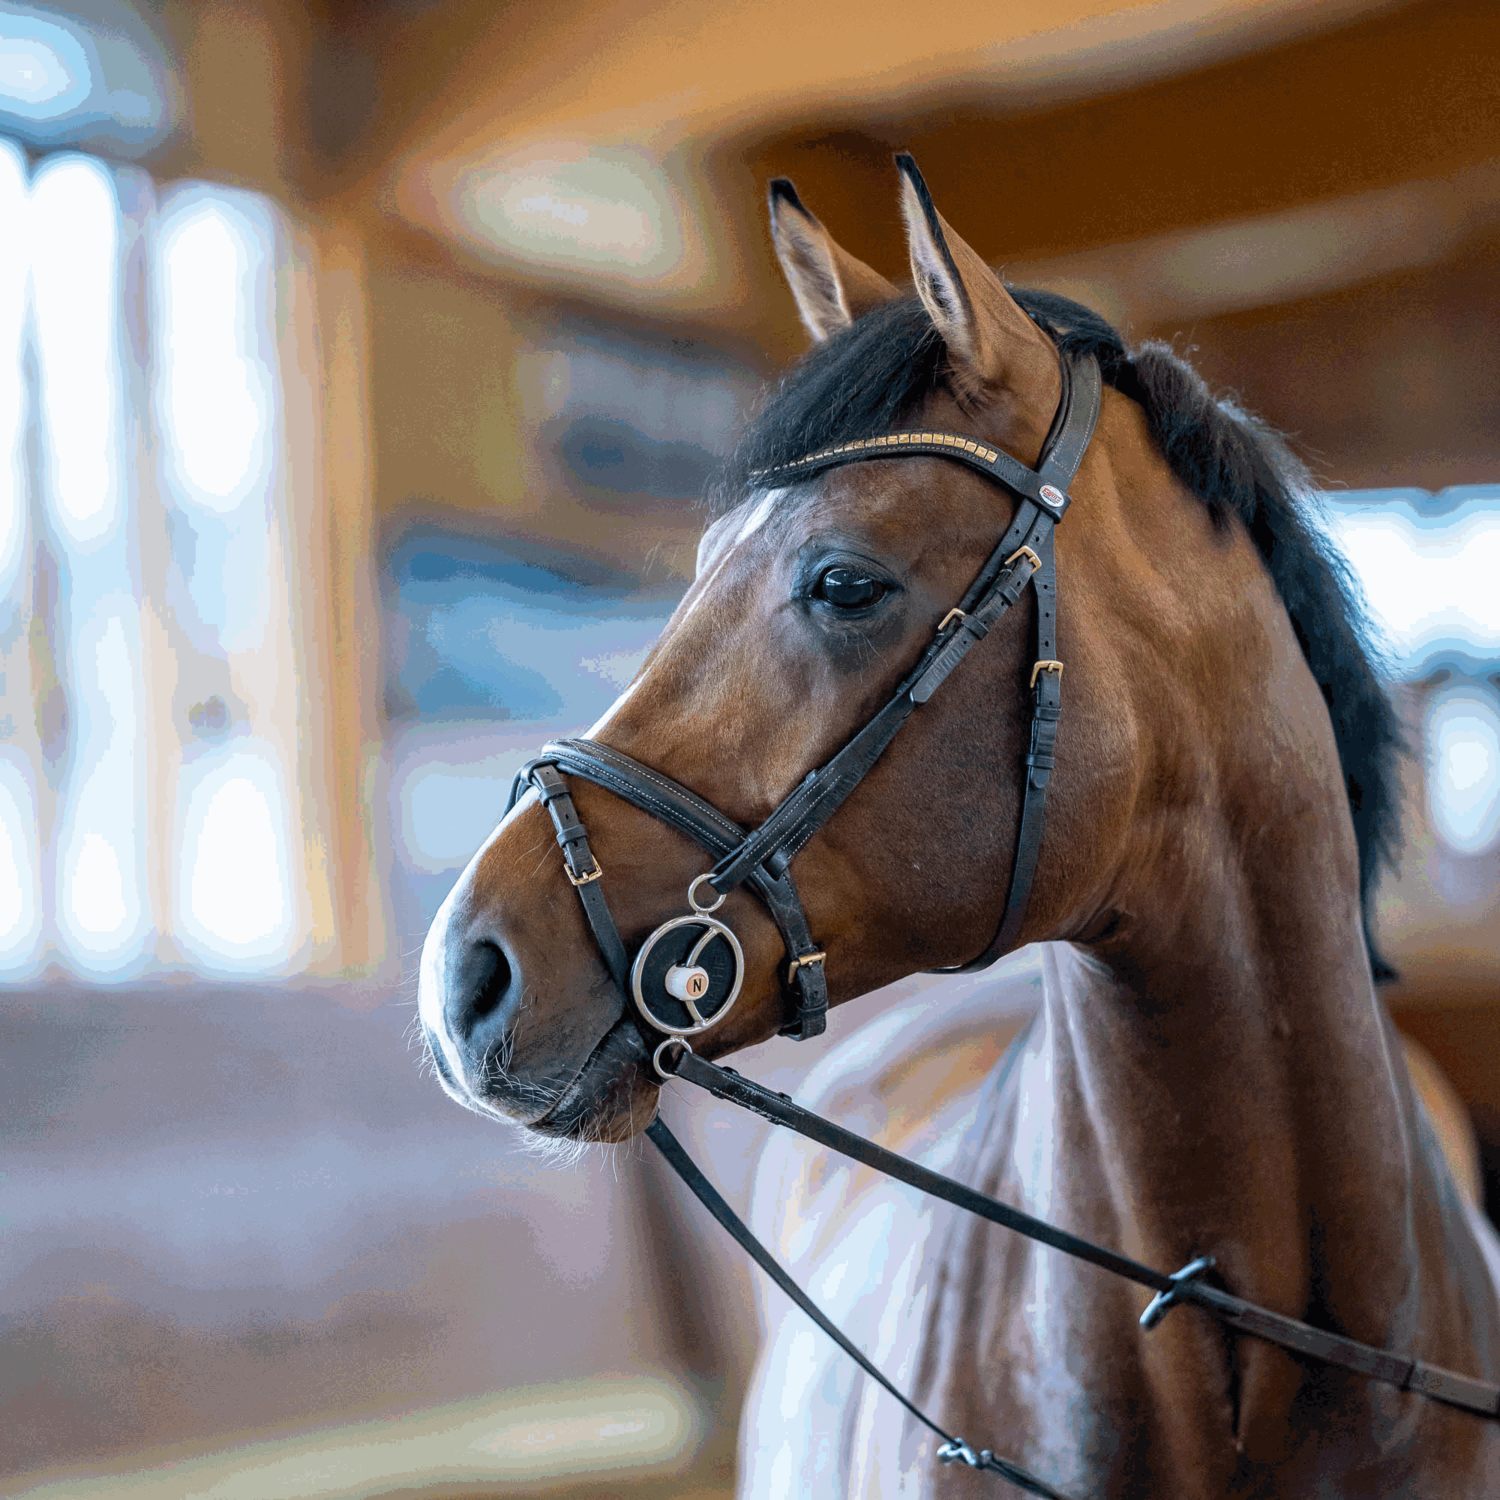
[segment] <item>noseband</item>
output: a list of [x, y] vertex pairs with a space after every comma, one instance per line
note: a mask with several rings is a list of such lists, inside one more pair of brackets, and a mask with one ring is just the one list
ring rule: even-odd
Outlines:
[[[931, 697], [969, 651], [1023, 595], [1029, 583], [1036, 590], [1035, 663], [1030, 672], [1030, 739], [1015, 857], [1005, 909], [989, 946], [955, 973], [985, 967], [1014, 945], [1024, 920], [1044, 830], [1046, 791], [1054, 763], [1063, 663], [1056, 659], [1056, 582], [1053, 531], [1071, 503], [1067, 492], [1095, 429], [1101, 398], [1100, 367], [1089, 355], [1072, 365], [1062, 360], [1062, 395], [1037, 470], [974, 438], [945, 432], [904, 431], [834, 446], [751, 477], [762, 488], [797, 483], [851, 462], [932, 455], [966, 464], [1013, 494], [1019, 502], [1012, 523], [896, 692], [830, 761], [808, 774], [759, 827], [749, 833], [673, 779], [600, 742], [578, 738], [551, 742], [516, 775], [507, 810], [533, 788], [552, 818], [565, 867], [613, 980], [647, 1025], [665, 1039], [657, 1046], [657, 1069], [666, 1043], [699, 1034], [725, 1018], [744, 983], [744, 956], [732, 929], [712, 915], [731, 891], [745, 884], [757, 893], [779, 928], [789, 959], [784, 979], [787, 1019], [780, 1033], [802, 1040], [824, 1032], [828, 1002], [824, 952], [813, 938], [788, 865], [861, 782], [913, 711]], [[669, 824], [707, 850], [717, 862], [687, 888], [688, 914], [671, 918], [653, 931], [631, 961], [601, 889], [602, 869], [591, 849], [563, 774], [588, 780]]]

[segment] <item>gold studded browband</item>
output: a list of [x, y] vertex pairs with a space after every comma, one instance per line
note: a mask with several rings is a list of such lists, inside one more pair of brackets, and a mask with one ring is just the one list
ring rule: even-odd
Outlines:
[[[987, 462], [993, 462], [998, 456], [997, 451], [955, 434], [936, 432], [900, 432], [834, 446], [803, 457], [775, 469], [760, 472], [770, 474], [798, 468], [816, 466], [825, 461], [831, 461], [842, 455], [867, 453], [873, 449], [889, 447], [922, 447], [961, 448], [982, 458]], [[754, 474], [751, 478], [760, 478], [761, 474]]]
[[750, 473], [749, 481], [760, 488], [779, 481], [794, 481], [841, 465], [887, 456], [931, 455], [965, 463], [1046, 511], [1055, 520], [1060, 520], [1069, 498], [1057, 487], [1042, 483], [1038, 474], [1006, 453], [965, 435], [934, 431], [895, 432], [832, 446], [782, 464]]

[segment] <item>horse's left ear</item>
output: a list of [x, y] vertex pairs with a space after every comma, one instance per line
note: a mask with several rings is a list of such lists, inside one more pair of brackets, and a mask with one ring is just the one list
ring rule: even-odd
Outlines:
[[1027, 317], [989, 266], [957, 235], [936, 210], [926, 184], [911, 155], [903, 153], [895, 157], [902, 181], [902, 205], [907, 229], [912, 273], [918, 294], [949, 349], [951, 371], [963, 395], [977, 399], [1001, 389], [1013, 391], [1058, 390], [1058, 359], [1052, 342]]

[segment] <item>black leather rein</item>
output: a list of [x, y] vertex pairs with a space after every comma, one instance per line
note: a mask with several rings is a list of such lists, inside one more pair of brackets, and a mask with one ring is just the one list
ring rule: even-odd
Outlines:
[[[1293, 1352], [1493, 1420], [1500, 1416], [1500, 1386], [1376, 1348], [1260, 1306], [1202, 1280], [1216, 1265], [1212, 1256], [1197, 1257], [1176, 1273], [1165, 1273], [1054, 1226], [858, 1136], [733, 1071], [698, 1057], [682, 1042], [675, 1056], [662, 1061], [661, 1069], [908, 1186], [1147, 1289], [1154, 1294], [1138, 1321], [1149, 1332], [1177, 1305], [1190, 1302], [1236, 1332], [1258, 1338]], [[645, 1132], [692, 1193], [804, 1313], [916, 1418], [943, 1440], [936, 1454], [945, 1463], [960, 1462], [1001, 1475], [1030, 1494], [1064, 1500], [1054, 1488], [988, 1449], [978, 1452], [939, 1426], [898, 1390], [807, 1296], [709, 1183], [658, 1114]], [[1011, 1067], [1025, 1039], [1024, 1034], [1013, 1046], [1003, 1066]]]

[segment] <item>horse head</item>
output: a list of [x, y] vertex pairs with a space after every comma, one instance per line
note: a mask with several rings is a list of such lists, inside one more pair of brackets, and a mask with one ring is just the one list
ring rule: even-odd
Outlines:
[[[1257, 448], [1221, 413], [1213, 447], [1173, 452], [1174, 428], [1152, 413], [1219, 412], [1190, 371], [1162, 351], [1130, 359], [1103, 321], [1062, 297], [1012, 292], [939, 214], [913, 162], [899, 159], [913, 291], [905, 294], [836, 244], [784, 181], [770, 190], [774, 245], [815, 345], [754, 420], [719, 484], [691, 586], [635, 679], [588, 737], [715, 808], [740, 830], [756, 829], [877, 715], [953, 624], [954, 609], [1016, 519], [1025, 497], [929, 446], [797, 474], [797, 462], [839, 446], [934, 434], [1038, 468], [1067, 403], [1074, 360], [1097, 360], [1105, 375], [1095, 434], [1082, 456], [1054, 542], [1063, 598], [1028, 589], [919, 707], [815, 832], [762, 878], [795, 883], [831, 1005], [916, 971], [965, 964], [994, 946], [1012, 885], [1038, 669], [1065, 674], [1066, 700], [1035, 879], [1005, 946], [1067, 938], [1109, 958], [1178, 941], [1161, 890], [1193, 883], [1218, 856], [1227, 821], [1231, 838], [1287, 839], [1309, 807], [1345, 799], [1326, 707], [1252, 526]], [[670, 918], [695, 915], [715, 854], [648, 806], [577, 774], [565, 783], [594, 862], [573, 870], [559, 813], [529, 788], [472, 860], [434, 920], [421, 958], [420, 1013], [443, 1084], [464, 1103], [555, 1136], [617, 1141], [649, 1123], [660, 1079], [651, 1060], [662, 1039], [611, 967], [574, 887], [594, 877], [627, 956], [640, 953]], [[737, 941], [737, 994], [691, 1044], [716, 1057], [784, 1031], [794, 1019], [786, 940], [757, 889], [735, 881], [713, 915]], [[1329, 842], [1330, 887], [1359, 914], [1360, 887], [1380, 830]], [[1208, 493], [1227, 473], [1247, 493], [1242, 527]], [[1034, 661], [1040, 624], [1056, 634], [1056, 660]], [[1270, 534], [1294, 523], [1280, 512], [1261, 521]], [[1385, 817], [1372, 791], [1365, 816]]]

